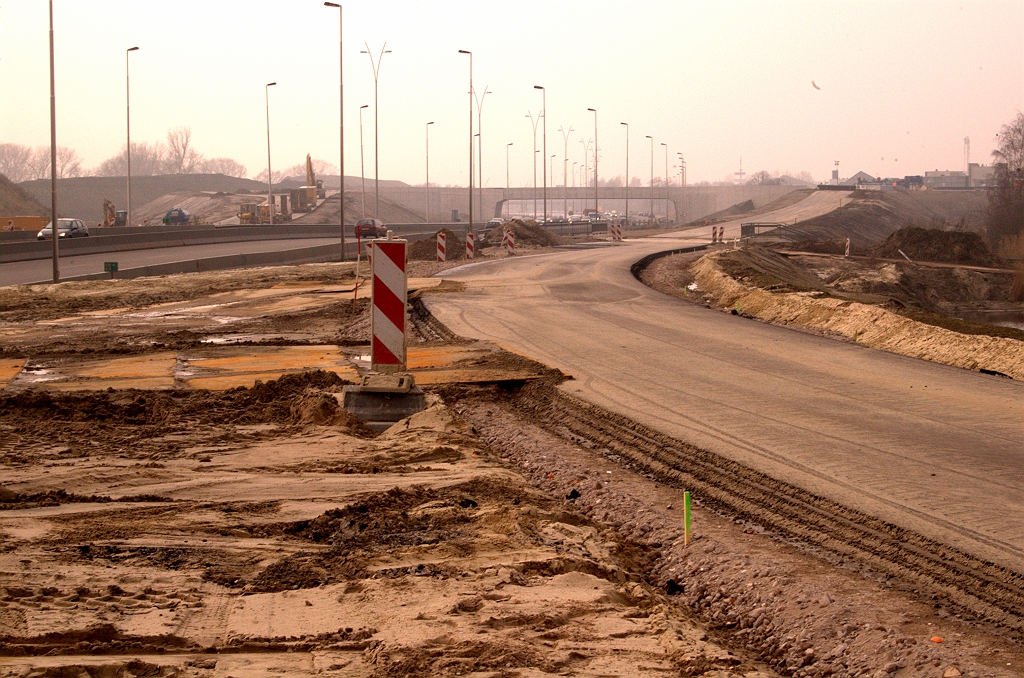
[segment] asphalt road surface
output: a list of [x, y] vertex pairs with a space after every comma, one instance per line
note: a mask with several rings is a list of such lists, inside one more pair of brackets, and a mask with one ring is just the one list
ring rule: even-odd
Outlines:
[[[658, 293], [632, 278], [628, 266], [648, 253], [709, 241], [710, 228], [610, 246], [474, 264], [446, 271], [443, 276], [468, 285], [464, 293], [424, 297], [431, 311], [454, 332], [467, 337], [491, 339], [573, 375], [561, 388], [602, 407], [796, 485], [1015, 570], [1024, 572], [1024, 383], [891, 354], [730, 315]], [[821, 193], [811, 197], [821, 204], [802, 203], [759, 218], [779, 222], [799, 212], [827, 211], [839, 195]], [[726, 226], [726, 237], [738, 235], [739, 221]]]
[[[64, 257], [60, 257], [60, 274], [62, 278], [103, 272], [104, 261], [117, 261], [121, 270], [152, 265], [237, 254], [283, 251], [337, 243], [337, 238], [318, 239], [296, 239], [235, 242], [112, 252]], [[0, 264], [0, 285], [10, 285], [49, 282], [52, 278], [52, 259], [44, 259]]]

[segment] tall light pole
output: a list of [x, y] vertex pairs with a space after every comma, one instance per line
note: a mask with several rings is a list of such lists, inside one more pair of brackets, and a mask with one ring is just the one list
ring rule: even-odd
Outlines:
[[678, 152], [677, 155], [680, 161], [681, 179], [681, 190], [686, 184], [685, 171], [686, 167], [686, 163], [682, 152]]
[[[481, 222], [484, 222], [482, 190], [482, 108], [486, 94], [491, 93], [485, 84], [485, 90], [481, 96], [476, 99], [477, 107], [477, 131], [476, 135], [477, 139], [478, 163], [477, 161], [478, 181], [477, 189], [478, 193], [478, 199]], [[474, 98], [476, 93], [474, 91]]]
[[647, 138], [651, 140], [651, 153], [650, 176], [650, 182], [649, 186], [650, 194], [650, 211], [649, 213], [652, 220], [654, 216], [654, 209], [653, 205], [654, 201], [653, 182], [653, 164], [654, 142], [652, 135], [646, 135]]
[[363, 119], [362, 114], [364, 109], [368, 108], [368, 105], [364, 105], [359, 108], [360, 118], [360, 146], [361, 168], [361, 217], [365, 219], [365, 169], [364, 160], [363, 137]]
[[572, 125], [567, 131], [560, 126], [559, 130], [563, 135], [564, 146], [563, 155], [563, 216], [567, 216], [567, 169], [568, 165], [567, 154], [567, 143], [569, 136], [573, 130]]
[[[573, 171], [572, 175], [573, 179], [573, 188], [575, 189], [576, 185], [576, 181], [577, 171], [576, 169], [579, 163], [575, 160], [573, 163]], [[574, 189], [573, 210], [575, 214], [576, 208], [576, 194]]]
[[331, 2], [324, 2], [325, 6], [339, 9], [339, 108], [340, 144], [339, 151], [340, 163], [339, 167], [340, 185], [340, 211], [339, 220], [341, 243], [341, 258], [343, 262], [346, 257], [346, 244], [344, 227], [345, 215], [345, 181], [344, 158], [344, 114], [343, 79], [343, 11], [341, 5]]
[[[127, 155], [127, 220], [126, 225], [131, 227], [132, 223], [131, 198], [131, 159], [130, 136], [130, 81], [129, 58], [130, 53], [139, 49], [138, 46], [126, 49], [126, 115], [127, 137], [126, 151]], [[56, 222], [54, 222], [54, 228], [56, 228]], [[56, 239], [56, 231], [54, 236]]]
[[[580, 142], [584, 149], [584, 162], [580, 169], [583, 173], [581, 178], [580, 185], [582, 187], [588, 186], [590, 177], [589, 158], [591, 143], [590, 141], [584, 141], [581, 137]], [[583, 202], [584, 206], [584, 210], [586, 210], [586, 198], [584, 197]], [[585, 192], [583, 194], [585, 197]]]
[[669, 191], [668, 158], [668, 147], [666, 143], [662, 142], [663, 143], [659, 144], [665, 148], [665, 198], [666, 220], [667, 222], [668, 211], [667, 206], [669, 199]]
[[430, 223], [429, 214], [429, 209], [430, 205], [429, 200], [429, 127], [435, 123], [431, 121], [426, 123], [425, 127], [426, 161], [426, 183], [425, 188], [426, 196], [425, 223]]
[[49, 0], [49, 48], [50, 70], [50, 126], [51, 142], [50, 146], [51, 152], [51, 217], [52, 251], [52, 279], [55, 284], [59, 282], [59, 247], [58, 243], [59, 237], [56, 183], [57, 179], [56, 170], [56, 130], [55, 107], [55, 79], [54, 56], [53, 9], [53, 1]]
[[527, 116], [531, 119], [533, 130], [533, 200], [534, 204], [533, 215], [535, 222], [537, 215], [537, 155], [538, 151], [536, 141], [537, 127], [540, 121], [540, 113], [535, 121], [530, 111]]
[[378, 93], [378, 85], [380, 65], [384, 53], [391, 53], [391, 51], [386, 49], [386, 41], [382, 48], [377, 60], [374, 62], [368, 43], [364, 43], [367, 48], [360, 53], [366, 53], [370, 59], [375, 81], [375, 102], [374, 106], [375, 110], [375, 218], [379, 218], [379, 116]]
[[275, 82], [270, 82], [265, 87], [266, 108], [267, 130], [268, 166], [268, 212], [270, 219], [270, 224], [273, 225], [274, 220], [272, 198], [271, 192], [272, 188], [271, 156], [270, 137], [269, 110], [269, 87], [278, 84]]
[[[542, 90], [542, 110], [540, 114], [544, 119], [543, 132], [543, 152], [545, 157], [547, 156], [546, 149], [546, 89], [542, 86], [534, 86], [534, 89]], [[546, 222], [548, 217], [547, 206], [547, 166], [544, 166], [543, 193], [543, 207], [544, 221]]]
[[629, 125], [625, 122], [621, 122], [620, 124], [626, 126], [626, 179], [625, 184], [626, 188], [625, 193], [625, 215], [627, 228], [629, 224], [628, 208], [629, 192], [629, 183], [630, 183], [628, 167], [629, 162]]
[[469, 202], [469, 231], [473, 233], [473, 144], [473, 109], [474, 99], [472, 69], [472, 52], [460, 49], [457, 53], [469, 55], [469, 158], [469, 180], [468, 184]]
[[510, 187], [509, 174], [509, 150], [513, 143], [514, 142], [509, 142], [506, 146], [506, 191], [508, 191]]
[[594, 142], [594, 174], [593, 172], [595, 188], [595, 219], [598, 211], [598, 152], [597, 129], [597, 111], [593, 108], [588, 108], [587, 110], [594, 113], [594, 129], [595, 133]]

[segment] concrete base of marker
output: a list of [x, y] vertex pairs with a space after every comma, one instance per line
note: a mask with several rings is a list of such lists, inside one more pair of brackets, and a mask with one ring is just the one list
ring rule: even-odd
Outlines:
[[363, 377], [362, 384], [345, 386], [343, 390], [343, 407], [361, 421], [366, 426], [376, 431], [383, 431], [402, 419], [425, 409], [425, 397], [421, 388], [415, 385], [412, 375], [408, 374], [387, 375], [383, 374], [373, 374]]

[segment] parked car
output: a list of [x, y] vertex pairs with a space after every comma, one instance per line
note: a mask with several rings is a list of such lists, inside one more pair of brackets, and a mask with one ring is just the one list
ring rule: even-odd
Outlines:
[[[58, 238], [62, 239], [66, 238], [83, 237], [89, 236], [88, 227], [79, 219], [62, 218], [57, 220]], [[52, 221], [37, 233], [37, 240], [48, 240], [52, 238]]]
[[505, 223], [503, 219], [499, 218], [493, 218], [487, 222], [486, 227], [488, 229], [496, 228], [500, 227]]
[[360, 239], [382, 238], [387, 236], [387, 228], [381, 220], [368, 218], [357, 221], [356, 226], [357, 233]]

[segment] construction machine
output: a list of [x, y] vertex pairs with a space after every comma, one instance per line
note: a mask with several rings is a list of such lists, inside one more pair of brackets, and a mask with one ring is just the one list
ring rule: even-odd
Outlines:
[[103, 206], [103, 211], [104, 217], [102, 227], [124, 227], [127, 223], [127, 210], [118, 211], [110, 200], [104, 199]]

